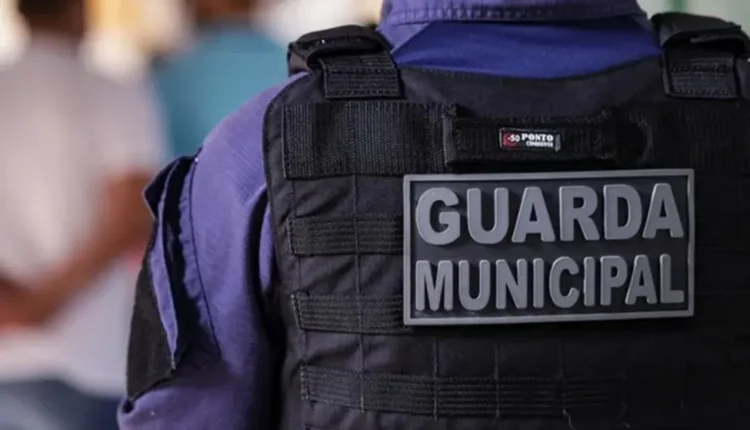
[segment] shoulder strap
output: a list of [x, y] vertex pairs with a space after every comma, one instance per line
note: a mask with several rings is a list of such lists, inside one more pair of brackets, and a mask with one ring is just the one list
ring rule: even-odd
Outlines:
[[722, 99], [735, 99], [741, 97], [749, 98], [747, 85], [748, 75], [747, 59], [750, 55], [750, 39], [737, 24], [716, 18], [680, 13], [666, 13], [655, 15], [652, 20], [664, 53], [664, 82], [667, 95], [679, 98]]
[[290, 74], [305, 71], [323, 70], [325, 97], [329, 99], [396, 98], [401, 96], [401, 88], [398, 70], [390, 54], [391, 44], [381, 35], [371, 28], [356, 26], [345, 26], [308, 34], [289, 45], [288, 61]]

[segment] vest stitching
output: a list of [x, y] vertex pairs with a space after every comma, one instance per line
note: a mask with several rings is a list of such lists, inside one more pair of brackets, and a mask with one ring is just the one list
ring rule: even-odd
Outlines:
[[439, 353], [438, 338], [433, 335], [433, 384], [434, 388], [433, 401], [433, 417], [436, 421], [438, 418], [438, 402], [439, 390], [440, 382], [438, 377], [439, 363]]
[[626, 345], [620, 340], [620, 345], [622, 350], [620, 354], [618, 354], [620, 363], [621, 379], [622, 379], [621, 386], [621, 394], [622, 398], [621, 407], [621, 414], [622, 426], [629, 429], [629, 425], [627, 422], [628, 418], [627, 399], [628, 386], [629, 382], [627, 376], [625, 356], [626, 358]]
[[[302, 348], [301, 360], [303, 364], [306, 364], [308, 359], [308, 340], [306, 331], [302, 330], [300, 340]], [[300, 291], [302, 288], [302, 283], [300, 258], [294, 259], [296, 274], [296, 285], [295, 290]], [[290, 181], [290, 201], [297, 203], [296, 202], [296, 186], [294, 181]], [[306, 392], [302, 394], [310, 398], [310, 390], [309, 385], [304, 388]], [[295, 203], [292, 210], [295, 219], [297, 215], [297, 206]], [[304, 405], [300, 403], [300, 413], [304, 418]], [[311, 410], [315, 408], [315, 402], [310, 401]], [[293, 223], [289, 222], [288, 224], [288, 228], [293, 230]], [[291, 230], [290, 231], [290, 238], [293, 233]]]
[[689, 335], [682, 335], [686, 337], [684, 343], [683, 361], [682, 366], [683, 366], [682, 373], [683, 378], [682, 383], [681, 395], [680, 404], [680, 414], [684, 416], [685, 412], [686, 395], [687, 391], [688, 369], [688, 359], [690, 351], [690, 342]]
[[495, 392], [496, 409], [495, 420], [498, 420], [500, 417], [500, 377], [499, 375], [500, 371], [499, 364], [500, 362], [499, 358], [501, 345], [499, 345], [497, 340], [493, 339], [494, 366], [493, 374], [495, 381]]
[[[355, 173], [352, 177], [354, 200], [353, 204], [354, 252], [355, 276], [356, 292], [358, 296], [362, 297], [361, 284], [360, 247], [359, 225], [358, 218], [358, 201], [359, 197], [358, 184], [358, 175]], [[358, 347], [360, 355], [359, 369], [360, 401], [360, 412], [365, 413], [365, 389], [364, 372], [365, 362], [364, 335], [362, 334], [363, 318], [362, 301], [357, 299], [358, 315], [357, 322], [360, 334], [358, 336]], [[354, 131], [357, 129], [351, 116], [348, 120], [349, 126], [349, 138], [351, 142], [355, 142]], [[358, 156], [358, 145], [354, 145], [355, 161]]]
[[565, 396], [567, 392], [566, 388], [566, 384], [564, 360], [564, 350], [563, 339], [557, 334], [556, 334], [558, 346], [557, 350], [558, 358], [558, 385], [555, 391], [559, 391], [560, 395], [559, 396], [563, 417], [566, 418], [568, 425], [571, 430], [576, 430], [576, 429], [573, 423], [573, 419], [568, 410], [567, 403]]

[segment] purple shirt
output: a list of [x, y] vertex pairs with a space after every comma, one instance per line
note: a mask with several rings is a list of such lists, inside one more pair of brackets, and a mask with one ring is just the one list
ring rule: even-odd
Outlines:
[[[171, 246], [156, 245], [150, 256], [156, 293], [171, 346], [176, 347], [178, 334], [171, 320], [183, 310], [166, 305], [164, 293], [170, 286], [164, 284], [169, 248], [179, 246], [186, 268], [177, 286], [186, 290], [198, 332], [186, 334], [205, 343], [204, 350], [214, 351], [217, 358], [208, 364], [194, 362], [186, 355], [174, 377], [121, 409], [119, 418], [122, 430], [191, 429], [253, 430], [269, 428], [270, 411], [276, 407], [273, 384], [283, 350], [274, 331], [276, 316], [268, 301], [274, 267], [271, 221], [268, 209], [262, 150], [263, 119], [269, 103], [297, 76], [259, 95], [221, 123], [208, 138], [186, 177], [177, 183], [177, 198], [162, 199], [158, 213], [168, 210], [179, 215], [179, 235], [162, 239]], [[633, 0], [386, 0], [381, 31], [392, 41], [397, 64], [495, 75], [545, 78], [562, 77], [591, 73], [661, 54], [642, 11]], [[154, 185], [149, 195], [161, 193], [161, 189]]]

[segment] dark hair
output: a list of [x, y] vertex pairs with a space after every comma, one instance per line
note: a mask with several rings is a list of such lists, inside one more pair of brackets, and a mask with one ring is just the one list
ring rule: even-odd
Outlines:
[[[228, 6], [233, 8], [237, 10], [252, 10], [261, 3], [261, 0], [228, 0], [230, 1], [221, 2], [224, 6]], [[186, 6], [193, 8], [200, 7], [202, 3], [206, 0], [185, 0]], [[207, 0], [209, 3], [211, 0]]]
[[28, 19], [31, 18], [38, 18], [42, 17], [47, 18], [53, 18], [69, 11], [74, 7], [80, 6], [83, 0], [18, 0], [18, 10], [21, 15]]

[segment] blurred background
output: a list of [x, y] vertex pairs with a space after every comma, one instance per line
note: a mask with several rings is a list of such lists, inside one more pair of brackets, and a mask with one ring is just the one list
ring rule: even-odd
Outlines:
[[[133, 287], [150, 226], [150, 218], [142, 204], [141, 190], [159, 168], [176, 155], [193, 154], [210, 130], [224, 117], [261, 90], [286, 78], [285, 45], [305, 33], [343, 24], [378, 24], [380, 0], [143, 0], [76, 0], [86, 24], [84, 32], [75, 10], [55, 11], [48, 8], [53, 0], [0, 0], [0, 144], [5, 154], [0, 160], [0, 405], [0, 429], [52, 429], [44, 416], [84, 414], [94, 430], [110, 430], [112, 411], [123, 391]], [[672, 9], [725, 17], [750, 29], [750, 0], [639, 0], [649, 14]], [[48, 296], [44, 286], [62, 285], [63, 293]], [[17, 10], [17, 1], [27, 5], [25, 20]], [[102, 421], [96, 422], [97, 411], [103, 411]]]
[[[91, 22], [88, 55], [91, 61], [104, 71], [118, 77], [135, 75], [146, 72], [150, 57], [157, 53], [164, 53], [179, 49], [189, 41], [191, 25], [182, 0], [87, 0]], [[380, 0], [262, 0], [265, 5], [260, 17], [253, 18], [266, 28], [279, 43], [284, 44], [307, 32], [342, 24], [375, 21], [378, 17]], [[15, 12], [15, 0], [0, 0], [0, 58], [10, 58], [22, 48], [26, 40], [24, 25]]]
[[[92, 61], [108, 73], [120, 76], [144, 73], [149, 58], [157, 52], [166, 52], [180, 48], [188, 40], [190, 23], [180, 0], [88, 0], [91, 22], [90, 42], [93, 47], [88, 54]], [[284, 44], [307, 32], [343, 23], [376, 21], [381, 0], [264, 0], [267, 4], [261, 22], [270, 30], [280, 43]], [[651, 13], [669, 10], [679, 10], [716, 15], [729, 18], [743, 25], [750, 24], [750, 2], [738, 0], [640, 0], [642, 7]], [[14, 0], [0, 0], [0, 58], [5, 59], [14, 55], [23, 47], [26, 37], [24, 26], [15, 12]]]
[[[190, 30], [187, 16], [180, 0], [88, 0], [92, 23], [89, 54], [92, 62], [106, 72], [116, 76], [132, 76], [146, 71], [149, 58], [157, 52], [162, 53], [178, 49], [188, 41]], [[377, 20], [381, 0], [263, 0], [267, 4], [261, 21], [282, 45], [305, 33], [339, 24]], [[738, 0], [640, 0], [642, 7], [651, 13], [669, 10], [679, 10], [716, 15], [732, 19], [744, 26], [750, 25], [750, 2]], [[15, 0], [0, 0], [0, 59], [11, 57], [24, 47], [25, 31], [14, 10]]]

